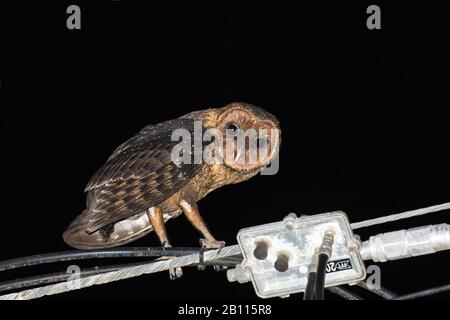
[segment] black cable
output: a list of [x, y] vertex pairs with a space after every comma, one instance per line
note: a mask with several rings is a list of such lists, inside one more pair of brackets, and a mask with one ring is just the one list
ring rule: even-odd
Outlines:
[[[29, 277], [17, 279], [0, 283], [0, 292], [9, 291], [17, 289], [30, 288], [28, 287], [39, 286], [61, 282], [68, 280], [71, 275], [73, 274], [65, 272], [57, 272], [53, 273]], [[112, 265], [108, 265], [101, 267], [82, 269], [80, 272], [80, 277], [82, 278], [98, 274], [116, 271], [126, 268], [144, 265], [148, 264], [150, 262], [139, 262], [137, 263], [133, 263]], [[217, 266], [234, 267], [242, 261], [242, 258], [233, 257], [228, 258], [224, 258], [203, 262], [204, 265], [209, 266]], [[193, 264], [189, 266], [196, 266], [199, 264]]]
[[29, 266], [66, 261], [91, 259], [106, 258], [140, 257], [180, 256], [191, 254], [195, 254], [200, 252], [200, 248], [192, 247], [174, 247], [170, 248], [154, 247], [122, 247], [118, 248], [114, 248], [93, 250], [86, 251], [80, 250], [75, 250], [49, 253], [45, 254], [41, 254], [18, 258], [7, 260], [0, 262], [0, 271], [9, 270]]
[[316, 280], [316, 272], [312, 271], [308, 273], [308, 275], [307, 284], [303, 298], [303, 300], [314, 300], [314, 291]]
[[338, 286], [334, 287], [330, 287], [326, 288], [326, 290], [336, 295], [337, 295], [346, 300], [363, 300], [360, 296], [341, 286]]
[[315, 288], [314, 292], [316, 301], [317, 300], [324, 300], [324, 290], [326, 271], [326, 266], [329, 259], [328, 255], [324, 253], [320, 253], [319, 255], [318, 262], [316, 278], [315, 284]]
[[[61, 282], [66, 281], [73, 274], [65, 272], [56, 272], [47, 274], [28, 277], [7, 281], [0, 283], [0, 292], [9, 291], [17, 289], [22, 289], [35, 286], [39, 286]], [[112, 267], [111, 270], [108, 266], [104, 269], [93, 268], [87, 269], [83, 269], [81, 272], [80, 277], [84, 277], [111, 271], [115, 271], [120, 269]], [[137, 263], [135, 264], [128, 264], [131, 266], [142, 264], [143, 263]]]
[[397, 298], [398, 296], [397, 294], [385, 288], [380, 286], [379, 288], [372, 288], [368, 286], [365, 282], [361, 282], [357, 284], [359, 285], [358, 286], [375, 294], [383, 298], [388, 300]]
[[425, 297], [433, 295], [447, 291], [450, 291], [450, 284], [446, 285], [429, 289], [423, 290], [408, 294], [396, 297], [394, 300], [409, 300], [418, 298]]

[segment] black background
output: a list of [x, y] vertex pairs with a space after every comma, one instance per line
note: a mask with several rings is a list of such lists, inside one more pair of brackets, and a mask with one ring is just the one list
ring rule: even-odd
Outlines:
[[[1, 179], [2, 191], [0, 259], [69, 249], [60, 236], [70, 222], [84, 207], [84, 187], [91, 176], [117, 146], [146, 125], [174, 118], [194, 110], [222, 106], [233, 101], [244, 101], [263, 107], [278, 117], [283, 133], [279, 174], [272, 176], [258, 176], [247, 182], [217, 190], [198, 204], [215, 237], [232, 245], [240, 228], [281, 220], [287, 213], [312, 214], [338, 210], [346, 211], [352, 222], [446, 202], [450, 199], [449, 140], [449, 37], [445, 9], [434, 3], [343, 1], [316, 1], [295, 6], [284, 3], [260, 1], [242, 3], [225, 1], [166, 1], [145, 6], [123, 1], [80, 2], [40, 1], [1, 9], [7, 18], [1, 73], [2, 109]], [[227, 283], [225, 273], [187, 269], [182, 280], [172, 281], [163, 273], [77, 291], [47, 299], [95, 299], [114, 298], [160, 300], [208, 300], [257, 299], [250, 284]], [[382, 264], [382, 285], [400, 294], [446, 283], [450, 266], [448, 252]], [[447, 212], [357, 231], [364, 240], [376, 233], [434, 223], [449, 222]], [[173, 246], [197, 246], [199, 235], [182, 216], [167, 225]], [[82, 30], [66, 29], [66, 9], [69, 4], [79, 4], [82, 11]], [[366, 7], [377, 3], [382, 9], [382, 30], [367, 30]], [[137, 246], [159, 245], [153, 234], [132, 243]], [[66, 263], [52, 269], [48, 266], [34, 269], [43, 272], [65, 270]], [[5, 274], [2, 279], [31, 274], [29, 270]], [[89, 266], [107, 262], [94, 260]], [[447, 293], [435, 298], [450, 298]]]

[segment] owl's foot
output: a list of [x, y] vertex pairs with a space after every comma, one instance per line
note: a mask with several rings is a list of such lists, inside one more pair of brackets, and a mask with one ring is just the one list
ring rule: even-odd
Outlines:
[[219, 272], [224, 271], [228, 269], [228, 266], [216, 265], [212, 268], [217, 272]]
[[[176, 280], [182, 277], [183, 276], [183, 272], [181, 267], [176, 267], [178, 268], [173, 268], [169, 269], [169, 276], [170, 280]], [[162, 256], [158, 258], [154, 261], [163, 260], [172, 259], [175, 257]]]
[[[169, 243], [165, 228], [163, 215], [162, 211], [160, 207], [154, 206], [156, 207], [149, 208], [147, 212], [149, 220], [153, 229], [156, 233], [162, 245], [163, 249], [172, 247]], [[171, 281], [182, 277], [183, 273], [181, 267], [176, 267], [178, 268], [173, 268], [169, 270], [169, 274]], [[174, 258], [172, 257], [163, 256], [157, 259], [157, 260]]]
[[[169, 274], [170, 280], [175, 280], [180, 278], [183, 276], [183, 272], [181, 267], [179, 267], [175, 268], [169, 269]], [[163, 244], [163, 249], [172, 247], [169, 243], [168, 241], [164, 241]], [[174, 258], [172, 257], [163, 257], [166, 258]]]
[[[169, 276], [170, 280], [175, 280], [180, 279], [183, 275], [183, 269], [182, 269], [179, 267], [175, 268], [169, 269]], [[163, 243], [163, 250], [166, 248], [172, 248], [172, 247], [169, 242], [165, 241]], [[163, 260], [172, 259], [175, 257], [163, 256], [155, 260]]]
[[173, 268], [169, 270], [170, 281], [171, 280], [175, 280], [181, 278], [183, 276], [183, 272], [181, 267], [176, 267], [178, 268]]
[[203, 238], [199, 240], [200, 244], [201, 245], [203, 249], [220, 249], [224, 247], [225, 246], [225, 242], [223, 241], [218, 241], [214, 239], [212, 239], [208, 240]]

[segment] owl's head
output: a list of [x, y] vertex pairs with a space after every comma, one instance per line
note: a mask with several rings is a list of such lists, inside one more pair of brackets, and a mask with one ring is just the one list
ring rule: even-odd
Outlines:
[[256, 172], [268, 166], [277, 155], [279, 150], [281, 139], [281, 132], [278, 121], [273, 115], [258, 107], [246, 103], [236, 102], [228, 105], [218, 110], [217, 125], [216, 129], [218, 130], [223, 138], [222, 143], [223, 148], [222, 152], [223, 164], [232, 170], [246, 174]]

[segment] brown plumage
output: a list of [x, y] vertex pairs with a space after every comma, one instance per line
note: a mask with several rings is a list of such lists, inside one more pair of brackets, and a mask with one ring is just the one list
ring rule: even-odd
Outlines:
[[[177, 119], [145, 127], [136, 135], [118, 147], [103, 166], [94, 175], [86, 187], [87, 197], [87, 208], [68, 227], [63, 236], [67, 244], [80, 249], [91, 249], [118, 246], [132, 241], [152, 231], [157, 234], [163, 246], [170, 246], [165, 229], [164, 222], [183, 213], [203, 235], [202, 245], [208, 248], [222, 247], [224, 242], [216, 241], [207, 228], [198, 211], [197, 202], [210, 192], [224, 185], [237, 183], [251, 178], [267, 165], [277, 155], [280, 143], [280, 134], [278, 122], [274, 116], [259, 108], [245, 103], [233, 103], [224, 107], [193, 112]], [[171, 156], [174, 148], [180, 141], [172, 141], [172, 133], [177, 129], [182, 129], [194, 135], [196, 121], [201, 121], [201, 133], [208, 131], [225, 136], [222, 143], [214, 145], [211, 140], [202, 142], [203, 149], [210, 147], [208, 155], [216, 155], [219, 151], [218, 145], [224, 149], [231, 145], [236, 148], [231, 158], [223, 154], [222, 162], [216, 160], [205, 163], [175, 163]], [[266, 144], [261, 146], [246, 142], [245, 149], [240, 150], [233, 139], [226, 138], [225, 132], [250, 129], [268, 131]], [[258, 150], [256, 161], [250, 162], [252, 148]], [[171, 278], [181, 277], [181, 269], [171, 271]], [[235, 161], [239, 156], [242, 161]], [[276, 135], [270, 135], [274, 130]], [[189, 154], [192, 160], [194, 154]], [[263, 147], [266, 153], [261, 152]]]

